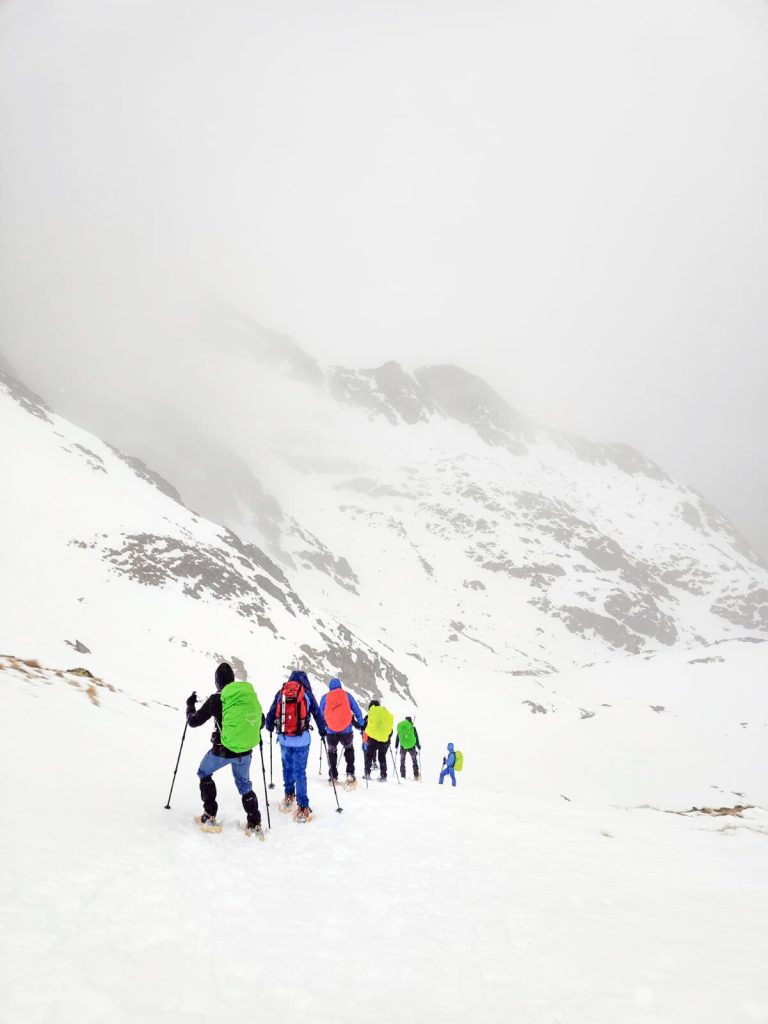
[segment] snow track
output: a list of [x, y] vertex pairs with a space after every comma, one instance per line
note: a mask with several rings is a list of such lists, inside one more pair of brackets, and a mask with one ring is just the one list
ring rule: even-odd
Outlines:
[[[224, 832], [203, 836], [191, 820], [199, 810], [195, 770], [209, 738], [205, 728], [188, 734], [170, 812], [163, 809], [183, 722], [181, 714], [106, 690], [98, 707], [77, 687], [45, 671], [0, 671], [3, 700], [16, 727], [8, 732], [4, 820], [1, 837], [3, 1019], [26, 1024], [154, 1021], [166, 1024], [228, 1018], [324, 1022], [465, 1020], [535, 1024], [714, 1024], [768, 1020], [766, 831], [768, 816], [760, 807], [739, 818], [683, 817], [549, 797], [522, 796], [463, 772], [457, 790], [435, 785], [440, 752], [426, 750], [423, 784], [389, 782], [338, 794], [345, 812], [337, 815], [332, 791], [317, 773], [316, 745], [309, 763], [310, 798], [317, 817], [305, 828], [273, 810], [271, 835], [264, 845], [246, 838], [234, 824], [242, 812], [232, 779], [217, 775]], [[259, 799], [264, 808], [259, 764], [255, 765]]]

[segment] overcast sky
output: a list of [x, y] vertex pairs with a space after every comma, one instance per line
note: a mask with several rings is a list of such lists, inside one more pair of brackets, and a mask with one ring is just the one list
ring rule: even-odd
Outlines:
[[5, 0], [0, 6], [0, 294], [4, 324], [0, 349], [51, 398], [57, 389], [138, 387], [159, 350], [183, 369], [190, 311], [199, 295], [212, 295], [293, 338], [320, 361], [360, 365], [455, 361], [489, 379], [518, 409], [541, 422], [599, 439], [631, 442], [713, 500], [768, 555], [768, 4], [759, 0], [193, 0]]

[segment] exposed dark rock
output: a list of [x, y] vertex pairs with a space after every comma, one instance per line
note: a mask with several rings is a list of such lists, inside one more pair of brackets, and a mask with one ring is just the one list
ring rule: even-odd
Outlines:
[[449, 417], [473, 427], [486, 442], [495, 446], [503, 446], [514, 454], [525, 454], [528, 449], [522, 439], [529, 433], [530, 426], [527, 420], [519, 414], [487, 384], [481, 379], [454, 365], [425, 366], [415, 372], [415, 376], [429, 397]]
[[713, 613], [736, 625], [750, 629], [768, 631], [768, 588], [753, 584], [743, 591], [730, 590], [722, 595], [718, 601], [710, 607]]
[[295, 556], [307, 568], [313, 568], [328, 576], [346, 590], [354, 594], [358, 594], [357, 587], [360, 581], [344, 556], [336, 556], [314, 535], [295, 525], [292, 531], [310, 546], [306, 549], [298, 551]]
[[633, 653], [639, 653], [643, 647], [643, 642], [638, 635], [629, 630], [614, 618], [605, 615], [601, 615], [591, 610], [572, 606], [565, 606], [558, 608], [553, 608], [553, 614], [562, 619], [568, 630], [573, 633], [583, 635], [589, 632], [601, 638], [611, 647], [624, 649]]
[[289, 587], [289, 582], [283, 571], [267, 556], [263, 550], [254, 544], [244, 541], [232, 531], [225, 528], [220, 535], [225, 544], [232, 548], [239, 554], [241, 563], [247, 568], [256, 565], [265, 571], [284, 587]]
[[82, 444], [76, 443], [73, 447], [81, 453], [91, 467], [96, 471], [107, 473], [103, 459], [97, 454]]
[[521, 703], [530, 707], [532, 714], [547, 714], [549, 710], [542, 705], [536, 702], [529, 700], [523, 700]]
[[340, 624], [336, 638], [326, 633], [320, 634], [326, 645], [321, 651], [305, 644], [300, 647], [301, 655], [295, 659], [295, 664], [321, 678], [331, 675], [338, 676], [346, 686], [363, 700], [383, 699], [384, 695], [379, 682], [385, 683], [389, 691], [415, 705], [408, 683], [408, 677], [372, 648], [365, 644], [346, 627]]
[[248, 672], [242, 660], [236, 656], [233, 655], [228, 659], [232, 666], [237, 680], [242, 681], [248, 681]]
[[27, 387], [7, 370], [0, 366], [0, 386], [4, 387], [12, 398], [30, 414], [51, 424], [53, 412], [40, 396]]
[[[222, 549], [204, 545], [192, 546], [175, 537], [147, 534], [125, 535], [122, 547], [104, 550], [104, 557], [120, 572], [143, 585], [152, 586], [164, 586], [173, 581], [181, 582], [184, 595], [196, 599], [209, 598], [230, 603], [239, 615], [253, 619], [261, 626], [277, 633], [273, 623], [266, 617], [264, 599], [257, 585], [259, 574], [250, 565], [249, 579], [235, 569]], [[285, 596], [275, 588], [277, 598], [289, 611], [294, 612]]]
[[559, 446], [567, 449], [582, 461], [599, 465], [612, 464], [628, 475], [642, 475], [657, 480], [664, 481], [669, 479], [666, 473], [656, 464], [628, 445], [619, 443], [595, 443], [576, 435], [572, 435], [549, 430], [541, 432]]
[[71, 647], [77, 652], [83, 654], [90, 654], [91, 650], [87, 646], [76, 639], [74, 643], [68, 640], [64, 641], [67, 645]]
[[673, 618], [660, 611], [652, 597], [648, 594], [631, 595], [625, 591], [613, 591], [605, 601], [605, 611], [637, 634], [654, 639], [666, 645], [671, 645], [677, 640], [677, 631]]
[[466, 580], [462, 583], [464, 588], [470, 589], [478, 591], [482, 591], [486, 590], [486, 586], [481, 581], [477, 580]]
[[132, 469], [137, 476], [157, 489], [177, 503], [183, 506], [184, 504], [178, 491], [167, 480], [150, 468], [139, 458], [128, 455], [113, 445], [107, 445], [117, 457]]

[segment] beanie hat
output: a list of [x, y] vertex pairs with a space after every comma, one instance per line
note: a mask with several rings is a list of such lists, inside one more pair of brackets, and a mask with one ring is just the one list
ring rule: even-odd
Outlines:
[[234, 681], [234, 673], [232, 668], [227, 662], [222, 662], [217, 668], [215, 674], [215, 682], [217, 691], [221, 691], [226, 685]]

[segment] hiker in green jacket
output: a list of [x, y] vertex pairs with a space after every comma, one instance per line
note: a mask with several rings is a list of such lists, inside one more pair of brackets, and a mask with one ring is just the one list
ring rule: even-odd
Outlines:
[[414, 780], [420, 780], [419, 762], [417, 753], [421, 748], [418, 733], [411, 717], [407, 717], [397, 725], [397, 737], [394, 749], [400, 749], [400, 774], [402, 778], [406, 779], [406, 754], [410, 752], [412, 763]]
[[260, 733], [264, 720], [260, 704], [251, 684], [247, 682], [236, 682], [232, 668], [228, 663], [220, 663], [215, 674], [216, 691], [196, 710], [197, 695], [194, 691], [187, 700], [186, 712], [188, 725], [194, 729], [212, 718], [215, 722], [211, 749], [204, 757], [198, 770], [204, 812], [197, 821], [204, 831], [220, 831], [221, 826], [216, 817], [218, 809], [216, 785], [212, 777], [217, 770], [230, 765], [247, 817], [247, 830], [261, 835], [261, 813], [250, 780], [251, 755], [253, 747], [261, 744]]

